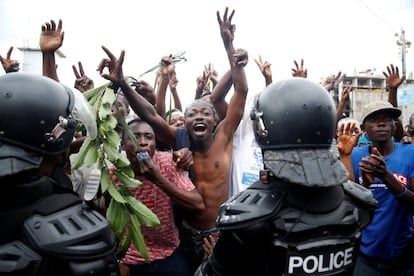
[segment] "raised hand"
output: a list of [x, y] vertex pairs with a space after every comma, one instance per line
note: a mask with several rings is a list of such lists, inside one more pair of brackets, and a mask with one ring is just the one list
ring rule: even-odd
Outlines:
[[202, 76], [197, 77], [196, 82], [197, 83], [196, 90], [195, 99], [198, 99], [202, 97], [204, 93], [210, 92], [208, 83], [209, 77], [208, 73], [205, 71], [204, 70]]
[[384, 75], [387, 83], [391, 90], [393, 87], [394, 89], [398, 87], [402, 84], [405, 79], [405, 75], [404, 74], [400, 77], [399, 73], [399, 69], [398, 66], [393, 67], [395, 66], [392, 64], [389, 66], [387, 66], [387, 73], [385, 72], [383, 72]]
[[328, 91], [330, 91], [337, 87], [338, 87], [339, 83], [342, 81], [345, 76], [341, 71], [339, 71], [336, 76], [332, 75], [329, 76], [322, 81], [321, 85]]
[[292, 76], [295, 77], [307, 78], [307, 70], [308, 69], [304, 68], [304, 61], [305, 60], [301, 59], [300, 67], [296, 60], [294, 60], [295, 68], [292, 68]]
[[0, 62], [1, 62], [4, 69], [5, 73], [18, 72], [20, 69], [19, 65], [20, 65], [18, 61], [16, 60], [11, 59], [11, 55], [13, 50], [13, 47], [10, 47], [7, 53], [6, 58], [3, 58], [0, 54]]
[[228, 7], [226, 7], [223, 17], [222, 19], [218, 10], [217, 13], [217, 19], [219, 23], [220, 27], [221, 34], [224, 44], [227, 45], [233, 41], [234, 37], [234, 33], [236, 28], [234, 24], [231, 22], [235, 12], [235, 10], [232, 11], [229, 17], [228, 16]]
[[263, 63], [262, 56], [260, 55], [259, 54], [258, 59], [254, 59], [255, 62], [259, 68], [259, 69], [265, 78], [265, 79], [272, 78], [271, 63], [267, 62], [269, 61], [264, 61]]
[[39, 43], [40, 47], [43, 52], [49, 52], [49, 51], [53, 52], [57, 50], [62, 46], [64, 37], [64, 33], [62, 30], [62, 20], [60, 19], [57, 26], [54, 20], [52, 20], [49, 22], [44, 23], [41, 28], [41, 33]]
[[218, 82], [218, 72], [214, 69], [214, 65], [210, 63], [209, 64], [204, 66], [204, 70], [209, 76], [213, 82]]
[[[99, 64], [96, 70], [99, 72], [102, 77], [106, 79], [111, 81], [114, 85], [120, 86], [123, 81], [124, 83], [125, 79], [124, 78], [122, 65], [124, 60], [125, 52], [126, 51], [122, 50], [118, 59], [104, 46], [102, 46], [102, 48], [108, 56], [110, 58], [104, 58]], [[105, 67], [106, 69], [107, 67], [108, 73], [104, 73], [104, 72]]]
[[169, 76], [170, 77], [175, 75], [176, 74], [175, 69], [175, 64], [172, 57], [172, 54], [168, 55], [170, 56], [165, 56], [161, 58], [161, 64], [163, 65], [161, 68], [161, 74], [166, 75], [168, 74]]
[[341, 101], [346, 101], [352, 91], [352, 85], [350, 84], [346, 84], [343, 88], [343, 90], [341, 94]]
[[144, 80], [139, 80], [137, 84], [135, 86], [135, 91], [142, 96], [149, 102], [153, 105], [157, 104], [156, 103], [156, 96], [154, 92], [154, 88], [147, 82]]
[[208, 92], [212, 90], [210, 87], [210, 81], [212, 84], [213, 88], [215, 87], [219, 80], [218, 77], [218, 73], [214, 68], [213, 64], [209, 63], [209, 64], [204, 66], [204, 70], [205, 74], [208, 78], [205, 89], [205, 92]]
[[88, 77], [84, 72], [84, 70], [81, 62], [79, 60], [78, 64], [79, 68], [79, 72], [74, 64], [73, 66], [72, 64], [72, 68], [76, 78], [75, 81], [74, 87], [80, 91], [82, 92], [82, 93], [94, 88], [94, 84], [93, 80]]
[[348, 156], [352, 153], [352, 149], [357, 145], [358, 140], [361, 136], [363, 133], [362, 131], [358, 131], [357, 126], [355, 122], [347, 122], [343, 124], [342, 124], [339, 129], [337, 135], [338, 133], [337, 142], [338, 152], [342, 155]]

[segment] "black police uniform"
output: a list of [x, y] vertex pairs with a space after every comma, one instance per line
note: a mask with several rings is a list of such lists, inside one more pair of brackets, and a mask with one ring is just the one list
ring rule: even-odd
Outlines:
[[265, 170], [260, 173], [260, 180], [247, 189], [231, 198], [220, 208], [217, 223], [220, 234], [212, 253], [197, 270], [196, 275], [261, 275], [325, 275], [348, 274], [352, 269], [358, 251], [358, 242], [363, 228], [369, 223], [377, 203], [372, 194], [368, 189], [348, 181], [348, 173], [331, 147], [336, 125], [336, 111], [334, 103], [328, 92], [323, 87], [308, 80], [300, 78], [292, 78], [269, 85], [255, 97], [254, 106], [250, 114], [256, 139], [262, 150]]
[[[96, 137], [96, 122], [89, 105], [82, 94], [47, 77], [19, 72], [0, 76], [0, 256], [0, 275], [64, 275], [119, 275], [119, 270], [115, 255], [116, 242], [108, 221], [97, 211], [83, 204], [81, 200], [73, 191], [71, 182], [63, 170], [65, 155], [71, 143], [79, 122], [83, 122], [91, 138]], [[40, 174], [39, 169], [43, 163], [47, 169], [55, 170], [51, 173]]]
[[116, 245], [115, 239], [108, 222], [99, 212], [82, 203], [79, 197], [66, 187], [59, 186], [52, 178], [30, 174], [24, 174], [10, 179], [14, 183], [0, 183], [2, 190], [0, 202], [0, 219], [2, 223], [0, 230], [0, 275], [96, 275], [119, 275], [118, 265], [114, 254]]
[[341, 185], [323, 188], [310, 188], [290, 184], [276, 179], [267, 171], [263, 171], [267, 178], [257, 182], [247, 189], [233, 197], [221, 207], [217, 223], [220, 233], [212, 255], [199, 267], [196, 275], [313, 275], [329, 275], [349, 273], [352, 269], [358, 248], [358, 241], [361, 234], [361, 229], [368, 224], [376, 204], [370, 192], [361, 186], [351, 182], [347, 182]]

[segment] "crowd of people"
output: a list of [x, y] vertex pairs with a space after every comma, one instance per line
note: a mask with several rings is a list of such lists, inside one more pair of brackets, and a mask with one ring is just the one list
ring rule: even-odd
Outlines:
[[[388, 87], [388, 101], [374, 101], [363, 107], [361, 118], [344, 118], [345, 103], [352, 91], [351, 84], [343, 84], [344, 73], [330, 76], [318, 84], [307, 80], [308, 73], [303, 60], [295, 61], [291, 79], [273, 81], [271, 64], [260, 56], [254, 60], [264, 78], [266, 89], [248, 98], [249, 89], [244, 68], [249, 62], [248, 51], [235, 47], [235, 11], [225, 8], [224, 12], [217, 11], [217, 20], [229, 69], [221, 77], [208, 62], [197, 81], [193, 103], [183, 108], [177, 88], [178, 80], [173, 56], [162, 56], [155, 87], [143, 79], [131, 81], [123, 71], [123, 63], [128, 54], [123, 49], [118, 57], [103, 45], [103, 57], [96, 69], [114, 88], [116, 98], [111, 109], [120, 143], [114, 150], [126, 157], [134, 177], [142, 185], [129, 188], [129, 193], [159, 218], [159, 226], [148, 226], [140, 221], [127, 222], [140, 230], [146, 249], [131, 241], [122, 255], [117, 254], [118, 245], [105, 212], [114, 198], [98, 187], [91, 199], [88, 183], [99, 183], [101, 175], [99, 165], [71, 167], [83, 143], [99, 134], [91, 106], [82, 94], [95, 89], [93, 80], [85, 73], [81, 62], [73, 66], [74, 80], [73, 89], [60, 82], [54, 54], [64, 44], [63, 20], [47, 22], [41, 26], [39, 45], [42, 52], [42, 77], [20, 72], [19, 61], [12, 59], [13, 46], [0, 59], [5, 72], [0, 78], [0, 179], [3, 188], [0, 215], [7, 224], [2, 227], [0, 249], [14, 257], [0, 257], [0, 272], [12, 275], [196, 275], [392, 275], [414, 275], [413, 252], [414, 171], [413, 120], [404, 129], [397, 100], [397, 89], [406, 79], [392, 63], [383, 73]], [[328, 92], [343, 86], [337, 107]], [[115, 190], [121, 180], [110, 170]], [[166, 98], [168, 89], [172, 96], [168, 108]], [[226, 96], [232, 88], [232, 95], [227, 103]]]

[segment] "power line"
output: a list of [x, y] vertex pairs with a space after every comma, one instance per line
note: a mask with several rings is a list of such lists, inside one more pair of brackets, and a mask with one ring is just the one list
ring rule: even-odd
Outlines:
[[361, 0], [358, 1], [375, 16], [382, 22], [392, 31], [393, 35], [395, 35], [399, 32], [397, 31], [387, 22], [380, 16]]

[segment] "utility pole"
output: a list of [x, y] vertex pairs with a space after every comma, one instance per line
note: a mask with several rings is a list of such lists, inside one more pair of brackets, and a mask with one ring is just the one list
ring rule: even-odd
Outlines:
[[[406, 75], [406, 59], [407, 47], [408, 49], [411, 45], [411, 43], [410, 41], [406, 41], [405, 34], [405, 32], [403, 28], [401, 28], [401, 35], [400, 33], [399, 38], [396, 42], [399, 47], [401, 47], [401, 52], [402, 70], [402, 74]], [[398, 34], [395, 35], [398, 36]]]

